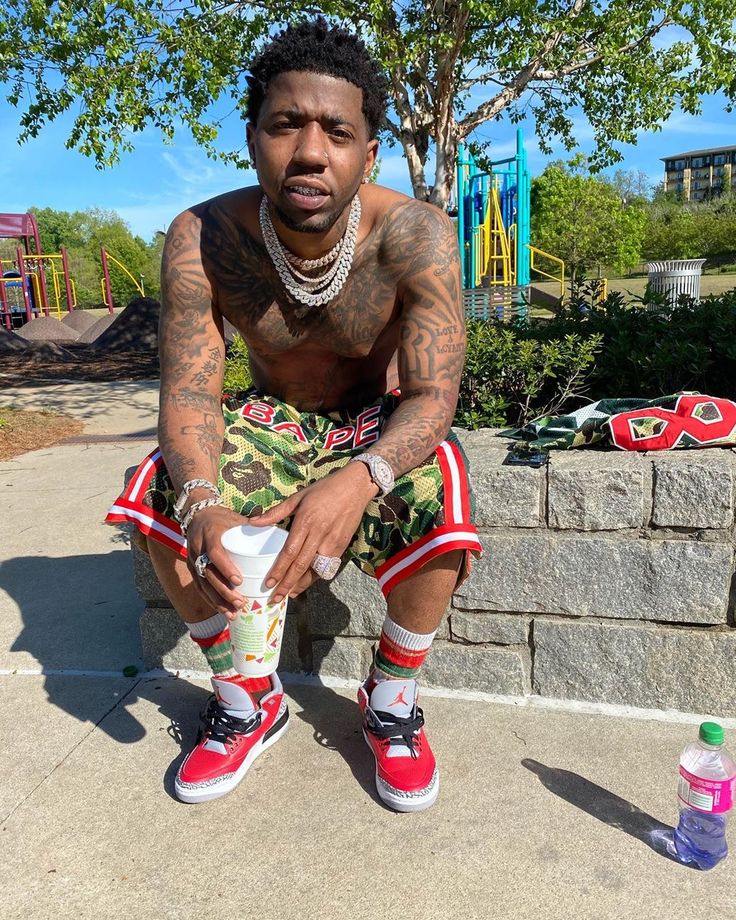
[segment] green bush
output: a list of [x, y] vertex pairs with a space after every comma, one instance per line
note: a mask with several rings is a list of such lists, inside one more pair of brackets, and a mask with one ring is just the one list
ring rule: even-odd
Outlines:
[[224, 373], [223, 392], [228, 395], [233, 395], [240, 391], [247, 390], [252, 384], [247, 346], [242, 336], [236, 334], [227, 350]]
[[601, 344], [601, 335], [572, 330], [559, 335], [549, 335], [546, 325], [521, 321], [508, 325], [495, 320], [469, 322], [467, 327], [468, 341], [465, 367], [461, 384], [459, 401], [454, 424], [464, 428], [519, 426], [538, 416], [557, 413], [580, 403], [587, 390], [586, 380]]
[[[595, 305], [583, 284], [575, 296], [551, 321], [533, 320], [504, 324], [497, 320], [469, 321], [466, 360], [454, 424], [466, 428], [521, 426], [536, 417], [563, 413], [598, 398], [635, 397], [652, 398], [684, 390], [694, 390], [736, 400], [736, 290], [707, 298], [698, 304], [684, 298], [676, 307], [649, 311], [646, 300], [629, 306], [618, 292], [611, 294], [603, 304]], [[241, 336], [236, 335], [225, 359], [224, 393], [233, 394], [252, 386], [247, 349]]]
[[557, 336], [569, 335], [600, 336], [602, 344], [588, 379], [590, 398], [638, 397], [651, 398], [684, 390], [695, 390], [715, 396], [736, 399], [736, 290], [717, 296], [711, 296], [698, 303], [683, 297], [675, 308], [661, 307], [655, 311], [647, 310], [647, 299], [633, 305], [625, 305], [620, 294], [612, 293], [602, 305], [590, 307], [582, 296], [572, 301], [549, 323], [548, 333]]

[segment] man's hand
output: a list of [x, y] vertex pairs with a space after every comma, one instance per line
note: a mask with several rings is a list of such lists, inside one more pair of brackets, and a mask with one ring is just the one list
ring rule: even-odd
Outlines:
[[256, 526], [274, 525], [289, 517], [293, 517], [288, 539], [272, 568], [266, 583], [267, 587], [277, 586], [271, 601], [276, 602], [287, 596], [296, 597], [319, 578], [310, 567], [317, 554], [342, 557], [356, 533], [367, 505], [378, 494], [378, 489], [372, 481], [366, 466], [361, 463], [351, 463], [297, 493], [260, 516], [251, 518], [249, 524]]
[[[243, 605], [243, 596], [233, 588], [242, 583], [242, 577], [221, 543], [222, 534], [230, 528], [250, 523], [248, 519], [237, 513], [221, 506], [215, 506], [205, 509], [194, 515], [187, 531], [188, 555], [187, 562], [196, 587], [205, 598], [217, 611], [225, 614], [230, 620], [234, 620], [239, 610]], [[207, 566], [204, 578], [200, 577], [194, 567], [194, 560], [203, 553], [207, 553], [211, 563]]]

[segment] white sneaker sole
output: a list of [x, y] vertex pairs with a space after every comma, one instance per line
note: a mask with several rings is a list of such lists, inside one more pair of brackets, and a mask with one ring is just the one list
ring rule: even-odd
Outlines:
[[272, 734], [265, 738], [261, 744], [251, 750], [242, 763], [238, 770], [219, 781], [209, 785], [193, 786], [189, 785], [185, 786], [179, 784], [178, 775], [175, 781], [175, 791], [178, 799], [184, 803], [195, 804], [212, 800], [223, 796], [232, 791], [242, 780], [257, 757], [282, 737], [289, 727], [289, 712], [287, 708], [285, 713], [286, 717], [284, 724], [276, 728], [279, 720], [275, 723]]
[[402, 794], [398, 790], [394, 791], [392, 787], [379, 776], [377, 758], [364, 728], [363, 733], [364, 739], [374, 757], [376, 763], [375, 776], [376, 790], [382, 801], [395, 811], [408, 813], [424, 810], [432, 806], [435, 802], [439, 793], [439, 772], [436, 767], [432, 780], [426, 790], [413, 793]]

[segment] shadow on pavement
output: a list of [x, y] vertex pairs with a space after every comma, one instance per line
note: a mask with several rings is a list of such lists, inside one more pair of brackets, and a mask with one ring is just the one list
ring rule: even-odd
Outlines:
[[[11, 652], [28, 652], [38, 663], [44, 675], [44, 687], [50, 703], [79, 720], [95, 725], [122, 744], [134, 743], [144, 737], [145, 729], [126, 709], [134, 703], [145, 683], [131, 679], [130, 690], [126, 690], [123, 669], [131, 665], [141, 669], [139, 619], [141, 603], [134, 590], [131, 569], [131, 554], [127, 548], [121, 551], [56, 558], [45, 556], [20, 556], [0, 563], [0, 587], [18, 606], [24, 625], [10, 647]], [[103, 672], [99, 677], [81, 678], [82, 683], [68, 681], [68, 672]], [[107, 714], [118, 709], [122, 718], [108, 719]], [[117, 674], [121, 683], [108, 683]], [[164, 712], [167, 718], [173, 719], [174, 713]], [[199, 688], [191, 687], [195, 694], [201, 695]], [[101, 689], [100, 677], [108, 689]]]
[[0, 562], [0, 586], [16, 604], [22, 617], [23, 627], [10, 648], [11, 652], [27, 651], [46, 670], [122, 671], [127, 665], [140, 665], [140, 640], [138, 626], [140, 603], [134, 592], [131, 575], [130, 552], [122, 550], [108, 553], [73, 555], [58, 558], [46, 556], [20, 556]]
[[285, 686], [286, 691], [303, 709], [295, 715], [312, 727], [314, 740], [323, 748], [337, 753], [342, 757], [360, 786], [379, 804], [386, 807], [376, 793], [373, 757], [363, 738], [360, 713], [355, 697], [345, 697], [327, 687], [288, 682]]
[[72, 386], [57, 382], [31, 380], [18, 387], [8, 387], [9, 398], [16, 406], [24, 408], [47, 408], [73, 416], [89, 423], [103, 424], [103, 431], [118, 408], [122, 408], [129, 420], [126, 430], [147, 431], [156, 425], [158, 381], [79, 382]]
[[[362, 788], [379, 804], [384, 805], [376, 793], [373, 771], [373, 758], [363, 739], [360, 713], [355, 692], [346, 697], [327, 687], [301, 682], [298, 674], [290, 681], [288, 672], [284, 679], [286, 693], [303, 709], [290, 717], [297, 717], [312, 727], [314, 741], [320, 746], [341, 756]], [[318, 676], [334, 645], [334, 635], [342, 633], [350, 621], [350, 608], [331, 593], [327, 583], [317, 582], [309, 591], [311, 603], [307, 604], [305, 595], [289, 602], [287, 617], [296, 623], [297, 648], [282, 648], [282, 664], [284, 670], [301, 668], [301, 673]]]
[[[143, 604], [134, 589], [131, 567], [132, 554], [126, 547], [120, 551], [57, 558], [46, 556], [20, 556], [0, 563], [0, 586], [19, 607], [23, 624], [9, 651], [29, 653], [40, 665], [49, 702], [79, 720], [96, 726], [120, 744], [133, 744], [142, 739], [147, 731], [129, 711], [141, 697], [155, 704], [168, 724], [160, 726], [182, 748], [167, 771], [164, 786], [173, 797], [173, 780], [180, 762], [195, 742], [200, 715], [211, 692], [179, 678], [162, 692], [161, 683], [172, 678], [131, 678], [127, 687], [122, 669], [130, 665], [142, 670], [139, 618]], [[303, 710], [291, 715], [311, 725], [315, 743], [342, 756], [356, 780], [378, 803], [373, 774], [373, 758], [362, 737], [361, 720], [355, 696], [346, 697], [327, 687], [300, 683], [298, 679], [287, 682], [287, 692]], [[334, 643], [325, 633], [325, 622], [310, 622], [298, 602], [291, 602], [289, 614], [298, 622], [298, 638], [281, 667], [286, 671], [318, 674]], [[348, 606], [331, 597], [328, 631], [339, 634], [350, 618]], [[68, 681], [69, 672], [97, 672], [97, 679], [82, 677], [82, 683]], [[167, 636], [167, 642], [175, 643], [177, 636]], [[119, 683], [106, 683], [119, 674]], [[326, 607], [318, 605], [325, 617]]]
[[645, 844], [661, 856], [679, 863], [674, 853], [673, 833], [674, 828], [659, 821], [630, 802], [589, 780], [571, 771], [550, 767], [532, 759], [521, 760], [521, 765], [538, 776], [543, 785], [554, 794], [606, 824], [624, 832]]

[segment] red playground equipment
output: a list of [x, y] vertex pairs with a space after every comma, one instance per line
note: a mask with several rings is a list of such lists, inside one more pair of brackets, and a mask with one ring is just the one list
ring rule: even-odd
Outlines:
[[76, 304], [73, 281], [70, 276], [66, 249], [62, 247], [59, 254], [42, 254], [37, 222], [32, 214], [16, 214], [0, 213], [0, 239], [14, 239], [19, 241], [14, 260], [0, 261], [0, 320], [9, 331], [43, 313], [48, 317], [50, 310], [49, 287], [53, 300], [53, 308], [60, 317], [63, 302], [65, 310], [72, 311]]
[[[9, 239], [18, 241], [14, 259], [0, 259], [0, 321], [9, 332], [42, 314], [49, 316], [52, 309], [60, 320], [62, 310], [70, 312], [77, 306], [75, 286], [69, 270], [67, 250], [62, 246], [59, 253], [43, 254], [37, 222], [33, 214], [18, 214], [0, 213], [0, 240]], [[114, 312], [110, 267], [114, 266], [128, 277], [141, 296], [145, 296], [142, 276], [136, 279], [126, 267], [102, 246], [100, 256], [102, 269], [101, 290], [103, 303], [110, 313]]]

